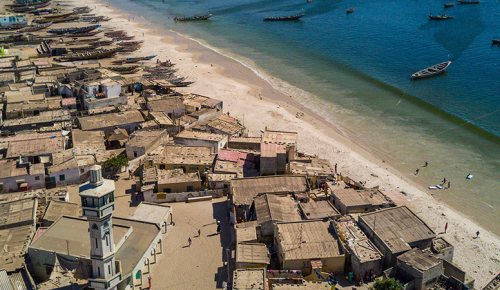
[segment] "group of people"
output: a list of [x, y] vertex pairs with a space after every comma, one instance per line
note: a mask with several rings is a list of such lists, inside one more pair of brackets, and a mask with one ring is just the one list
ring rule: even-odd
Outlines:
[[[221, 231], [221, 226], [220, 221], [216, 221], [217, 226], [216, 229], [216, 234], [219, 235]], [[187, 248], [188, 246], [189, 248], [192, 244], [192, 240], [191, 237], [189, 237], [187, 242], [188, 242]], [[201, 229], [202, 228], [198, 229], [197, 236], [194, 237], [200, 237], [201, 235]]]
[[[440, 185], [444, 188], [445, 188], [449, 189], [451, 186], [451, 182], [444, 177]], [[473, 177], [474, 176], [470, 173], [469, 172], [466, 176], [467, 181], [468, 180], [471, 180]], [[418, 175], [420, 171], [420, 168], [417, 168], [414, 173], [414, 175]], [[428, 161], [425, 161], [423, 166], [421, 167], [428, 167], [429, 164]]]

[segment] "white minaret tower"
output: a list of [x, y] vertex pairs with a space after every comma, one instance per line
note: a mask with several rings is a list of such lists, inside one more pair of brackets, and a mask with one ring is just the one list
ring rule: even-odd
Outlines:
[[80, 185], [79, 192], [81, 198], [83, 215], [88, 218], [91, 250], [90, 254], [92, 265], [92, 272], [89, 279], [89, 287], [96, 290], [111, 289], [117, 289], [117, 286], [121, 279], [121, 276], [115, 265], [115, 248], [112, 231], [112, 215], [114, 208], [114, 197], [115, 185], [113, 180], [109, 180], [102, 177], [101, 166], [95, 164], [90, 170], [90, 181]]

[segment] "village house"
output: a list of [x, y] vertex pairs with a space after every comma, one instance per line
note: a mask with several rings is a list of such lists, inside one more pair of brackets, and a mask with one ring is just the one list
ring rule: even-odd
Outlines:
[[184, 173], [182, 169], [164, 170], [158, 169], [157, 171], [158, 179], [157, 184], [157, 188], [158, 192], [170, 193], [183, 192], [189, 192], [198, 191], [202, 189], [201, 180], [197, 172], [191, 173]]
[[347, 271], [353, 272], [355, 280], [367, 282], [372, 280], [382, 274], [383, 267], [382, 262], [382, 254], [357, 225], [354, 219], [348, 217], [344, 217], [333, 223], [336, 233], [340, 240], [344, 251], [346, 254], [346, 261]]
[[27, 191], [33, 189], [45, 188], [45, 174], [44, 165], [40, 163], [34, 164], [17, 160], [0, 160], [0, 193], [6, 192], [23, 191]]
[[230, 136], [229, 139], [227, 147], [231, 149], [242, 150], [250, 151], [258, 153], [260, 152], [261, 141], [261, 137], [254, 137]]
[[308, 191], [308, 186], [306, 178], [302, 176], [268, 176], [264, 177], [255, 177], [236, 179], [231, 180], [230, 185], [230, 199], [234, 208], [231, 214], [235, 216], [237, 222], [246, 221], [250, 219], [250, 209], [255, 197], [261, 194], [268, 193], [279, 193], [283, 194], [294, 193], [302, 193]]
[[258, 241], [257, 232], [256, 227], [257, 229], [257, 221], [248, 221], [250, 222], [246, 222], [240, 223], [235, 225], [236, 239], [236, 243], [249, 242], [256, 242]]
[[94, 155], [98, 152], [106, 151], [104, 140], [105, 135], [103, 131], [95, 130], [97, 131], [84, 131], [77, 129], [73, 129], [71, 133], [71, 138], [73, 146], [73, 150], [76, 155]]
[[69, 110], [52, 110], [50, 111], [41, 111], [38, 115], [22, 118], [5, 120], [3, 123], [2, 130], [3, 131], [15, 133], [23, 131], [47, 131], [62, 131], [60, 130], [71, 128], [72, 122], [72, 117]]
[[274, 227], [277, 222], [287, 222], [300, 221], [302, 220], [298, 209], [297, 203], [292, 199], [290, 195], [264, 194], [254, 198], [254, 211], [258, 226], [257, 230], [261, 238], [269, 237], [274, 234]]
[[358, 218], [358, 225], [383, 254], [384, 258], [384, 268], [390, 267], [395, 265], [397, 256], [414, 248], [423, 249], [431, 248], [432, 240], [437, 236], [421, 219], [405, 206], [384, 209], [374, 212], [361, 215]]
[[229, 193], [230, 182], [231, 180], [236, 178], [236, 174], [234, 173], [207, 173], [206, 177], [207, 181], [207, 184], [210, 189], [217, 190], [223, 190], [225, 195]]
[[196, 121], [200, 124], [204, 124], [210, 121], [211, 120], [215, 119], [219, 116], [222, 115], [222, 111], [216, 109], [208, 108], [203, 108], [203, 109], [193, 112], [188, 115], [196, 119]]
[[151, 166], [155, 165], [160, 169], [165, 169], [169, 170], [181, 168], [186, 173], [198, 172], [201, 177], [204, 177], [206, 172], [209, 172], [214, 162], [215, 155], [211, 153], [211, 148], [207, 147], [195, 146], [169, 145], [161, 146], [161, 147], [152, 154], [146, 157], [146, 164]]
[[158, 127], [162, 129], [166, 129], [169, 135], [174, 135], [180, 132], [181, 130], [181, 126], [176, 124], [166, 113], [162, 112], [149, 112], [148, 116]]
[[430, 289], [444, 273], [443, 262], [442, 260], [434, 256], [430, 251], [426, 251], [415, 248], [402, 254], [397, 257], [396, 272], [397, 277], [406, 284], [406, 289], [413, 289], [417, 290]]
[[56, 221], [63, 216], [81, 216], [81, 207], [77, 203], [73, 203], [59, 200], [55, 199], [51, 199], [43, 215], [41, 222], [43, 227], [48, 227], [52, 225]]
[[218, 152], [214, 167], [214, 173], [221, 173], [236, 174], [238, 178], [256, 176], [258, 176], [258, 172], [255, 167], [256, 167], [256, 159], [254, 154], [246, 152], [234, 150], [222, 149]]
[[207, 131], [213, 133], [226, 135], [231, 136], [239, 136], [243, 135], [245, 131], [245, 127], [241, 124], [238, 119], [233, 117], [228, 114], [221, 114], [216, 118], [209, 121], [206, 125]]
[[159, 204], [155, 203], [141, 202], [137, 207], [134, 213], [131, 218], [132, 219], [154, 223], [161, 229], [161, 233], [165, 236], [167, 235], [169, 226], [172, 225], [173, 219], [173, 208], [169, 205]]
[[[52, 154], [52, 165], [47, 167], [48, 179], [50, 179], [46, 183], [47, 188], [57, 186], [73, 184], [77, 184], [80, 183], [80, 169], [78, 161], [73, 154], [73, 150], [72, 149]], [[86, 171], [88, 171], [92, 163]], [[83, 173], [86, 170], [82, 170]]]
[[191, 113], [202, 109], [203, 108], [209, 108], [216, 109], [222, 112], [223, 108], [223, 102], [219, 100], [211, 98], [197, 94], [186, 94], [182, 96], [184, 105], [185, 106], [188, 113]]
[[77, 118], [77, 121], [81, 130], [86, 131], [101, 130], [106, 133], [110, 133], [116, 128], [121, 128], [125, 130], [130, 133], [138, 129], [140, 124], [146, 120], [138, 110], [131, 110], [117, 113], [113, 113], [81, 117]]
[[253, 268], [248, 269], [237, 269], [233, 271], [232, 288], [234, 290], [246, 290], [250, 289], [255, 290], [267, 290], [266, 270], [265, 268], [259, 269]]
[[260, 160], [260, 175], [270, 175], [285, 174], [288, 162], [293, 161], [295, 157], [297, 146], [297, 132], [274, 131], [266, 129], [262, 136], [260, 148], [261, 153]]
[[176, 96], [170, 97], [163, 97], [160, 96], [156, 97], [147, 98], [147, 104], [146, 104], [148, 111], [153, 112], [162, 112], [167, 114], [171, 119], [175, 119], [185, 114], [186, 111], [181, 98]]
[[268, 249], [266, 244], [260, 243], [254, 243], [242, 242], [236, 244], [236, 268], [239, 269], [258, 268], [262, 268], [266, 269], [270, 263], [270, 257]]
[[288, 270], [300, 270], [306, 275], [313, 272], [313, 264], [315, 264], [314, 268], [319, 268], [323, 272], [344, 273], [345, 256], [343, 252], [339, 241], [334, 232], [333, 227], [330, 222], [314, 220], [315, 221], [285, 222], [276, 224], [274, 236], [277, 253], [281, 269]]
[[214, 153], [218, 153], [218, 151], [226, 146], [228, 140], [228, 136], [217, 134], [195, 131], [185, 130], [174, 136], [174, 140], [176, 144], [191, 146], [200, 146], [211, 147]]
[[299, 207], [302, 213], [303, 218], [307, 220], [320, 219], [325, 220], [329, 219], [333, 219], [341, 216], [338, 210], [327, 200], [310, 200], [307, 202], [300, 202]]
[[0, 269], [4, 269], [10, 274], [23, 270], [26, 263], [24, 257], [28, 249], [28, 246], [35, 233], [36, 227], [36, 217], [38, 202], [36, 198], [29, 197], [27, 198], [15, 199], [0, 203], [0, 216], [2, 217], [0, 221], [0, 246], [2, 250], [0, 253]]
[[310, 185], [314, 188], [320, 187], [321, 185], [329, 180], [333, 180], [335, 176], [335, 173], [329, 161], [325, 159], [321, 159], [316, 157], [306, 158], [289, 162], [287, 169], [288, 174], [295, 175], [302, 175], [307, 177]]
[[331, 195], [332, 202], [342, 214], [350, 214], [371, 212], [380, 209], [390, 207], [393, 203], [379, 190], [377, 188], [356, 190], [352, 188], [344, 188], [338, 185], [327, 184]]
[[140, 130], [134, 132], [131, 136], [130, 140], [126, 144], [126, 154], [128, 159], [131, 160], [149, 153], [157, 148], [161, 145], [165, 144], [168, 140], [168, 133], [164, 130]]

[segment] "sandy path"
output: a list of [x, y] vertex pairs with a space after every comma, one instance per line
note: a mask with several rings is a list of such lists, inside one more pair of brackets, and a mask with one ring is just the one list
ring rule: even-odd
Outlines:
[[[143, 17], [135, 16], [133, 21], [129, 21], [129, 16], [97, 0], [90, 0], [85, 3], [92, 7], [97, 7], [95, 13], [112, 17], [111, 21], [102, 24], [107, 27], [115, 27], [126, 31], [140, 40], [145, 40], [145, 45], [138, 54], [157, 54], [162, 61], [168, 58], [177, 63], [181, 75], [187, 76], [196, 83], [182, 91], [197, 93], [224, 101], [225, 110], [243, 120], [251, 135], [257, 135], [266, 125], [270, 128], [295, 131], [299, 133], [299, 150], [317, 154], [338, 164], [342, 173], [356, 180], [366, 181], [368, 186], [380, 185], [381, 189], [390, 192], [405, 192], [406, 204], [411, 208], [438, 233], [443, 231], [444, 225], [448, 222], [448, 233], [443, 235], [455, 248], [455, 262], [476, 279], [476, 287], [484, 285], [492, 276], [500, 271], [500, 241], [497, 236], [485, 230], [467, 218], [435, 199], [422, 188], [413, 182], [405, 175], [397, 171], [388, 164], [372, 155], [351, 140], [347, 140], [341, 133], [344, 128], [337, 128], [326, 122], [313, 112], [305, 108], [261, 78], [253, 71], [234, 60], [218, 53], [197, 42], [167, 30], [153, 29]], [[472, 239], [478, 229], [481, 233], [480, 239]], [[299, 119], [294, 116], [298, 112], [304, 112], [305, 116]]]

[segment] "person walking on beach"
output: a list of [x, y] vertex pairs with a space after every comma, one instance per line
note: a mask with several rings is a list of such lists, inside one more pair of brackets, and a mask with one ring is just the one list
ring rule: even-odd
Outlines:
[[480, 235], [479, 229], [476, 233], [476, 238], [475, 236], [476, 239], [479, 238], [479, 233]]
[[451, 182], [449, 181], [448, 180], [447, 188], [449, 189], [451, 186]]
[[188, 247], [190, 247], [192, 243], [192, 241], [190, 237], [188, 239]]
[[425, 161], [423, 167], [427, 167], [428, 165], [428, 161]]
[[418, 175], [420, 169], [417, 168], [415, 171], [414, 175]]
[[447, 221], [444, 228], [444, 232], [447, 233], [448, 223]]
[[198, 237], [202, 236], [201, 235], [201, 229], [202, 228], [198, 229]]
[[336, 162], [334, 166], [335, 174], [337, 174], [337, 164]]
[[447, 179], [445, 177], [442, 182], [443, 186], [447, 181]]

